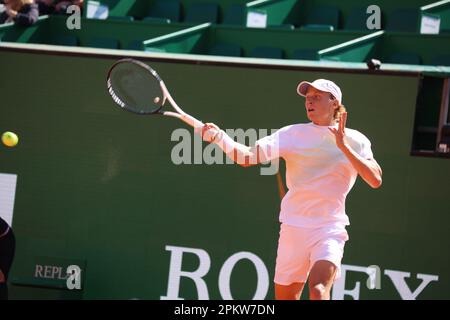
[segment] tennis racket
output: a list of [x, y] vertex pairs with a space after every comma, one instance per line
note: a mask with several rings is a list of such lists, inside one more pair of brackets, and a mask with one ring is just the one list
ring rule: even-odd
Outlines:
[[[112, 65], [107, 76], [107, 84], [108, 92], [116, 104], [123, 109], [141, 115], [153, 115], [157, 114], [177, 118], [198, 130], [205, 125], [201, 122], [183, 111], [177, 104], [172, 97], [163, 81], [156, 71], [142, 62], [132, 59], [127, 58], [119, 60]], [[176, 112], [164, 111], [163, 108], [167, 100]]]

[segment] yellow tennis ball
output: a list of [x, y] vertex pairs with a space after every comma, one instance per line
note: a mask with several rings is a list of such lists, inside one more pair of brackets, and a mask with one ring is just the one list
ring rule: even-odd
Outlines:
[[155, 97], [154, 99], [154, 103], [157, 104], [159, 103], [160, 99], [159, 97]]
[[2, 136], [2, 143], [9, 147], [13, 147], [17, 145], [19, 140], [18, 136], [15, 133], [11, 132], [7, 131], [9, 132], [4, 132]]

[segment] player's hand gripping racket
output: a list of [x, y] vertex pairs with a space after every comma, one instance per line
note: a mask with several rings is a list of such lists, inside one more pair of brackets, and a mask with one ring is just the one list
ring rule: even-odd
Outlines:
[[[142, 62], [132, 59], [127, 58], [115, 62], [108, 72], [107, 81], [107, 85], [108, 91], [115, 103], [123, 109], [140, 115], [149, 114], [161, 114], [166, 116], [175, 117], [180, 119], [191, 126], [197, 131], [205, 126], [202, 122], [187, 114], [179, 107], [171, 96], [167, 88], [157, 72]], [[162, 110], [167, 100], [177, 112], [165, 111]]]

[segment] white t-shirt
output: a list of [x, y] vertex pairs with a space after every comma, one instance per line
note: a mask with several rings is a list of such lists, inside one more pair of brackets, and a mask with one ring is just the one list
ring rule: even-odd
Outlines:
[[[358, 173], [344, 154], [337, 146], [335, 136], [328, 128], [331, 127], [338, 128], [338, 124], [331, 126], [321, 126], [311, 123], [297, 124], [284, 127], [272, 134], [261, 139], [256, 142], [263, 154], [263, 158], [271, 160], [281, 157], [286, 161], [286, 180], [288, 191], [281, 203], [280, 222], [290, 225], [300, 227], [314, 228], [328, 225], [345, 226], [350, 224], [345, 211], [345, 198], [355, 183]], [[346, 141], [355, 151], [365, 159], [373, 158], [370, 140], [357, 130], [345, 128]]]

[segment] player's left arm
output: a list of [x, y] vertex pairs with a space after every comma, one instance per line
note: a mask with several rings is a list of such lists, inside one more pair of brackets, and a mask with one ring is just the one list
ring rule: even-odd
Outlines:
[[367, 183], [373, 188], [379, 188], [382, 183], [382, 170], [380, 166], [375, 159], [365, 159], [362, 157], [354, 150], [351, 147], [344, 139], [345, 135], [344, 130], [347, 117], [347, 113], [343, 113], [341, 116], [338, 129], [330, 128], [328, 129], [336, 136], [336, 143], [338, 147], [345, 155], [351, 163], [363, 180]]

